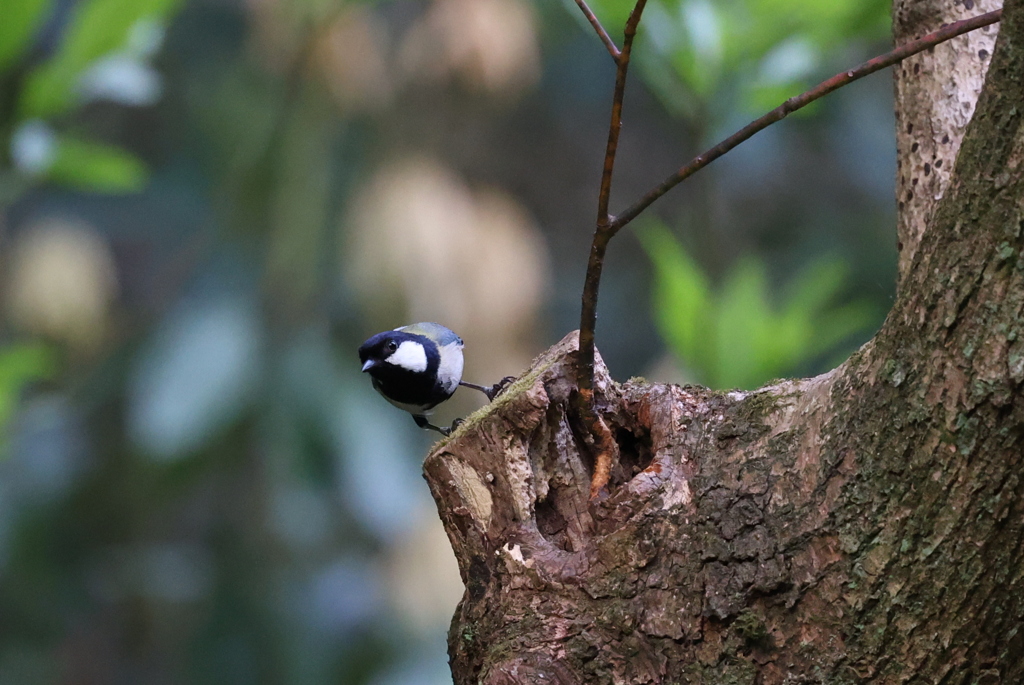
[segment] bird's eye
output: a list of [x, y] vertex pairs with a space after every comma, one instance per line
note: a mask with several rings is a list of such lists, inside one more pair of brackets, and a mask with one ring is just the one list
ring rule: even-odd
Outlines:
[[388, 349], [392, 352], [396, 351], [398, 347], [398, 344], [394, 341], [389, 341], [387, 345]]

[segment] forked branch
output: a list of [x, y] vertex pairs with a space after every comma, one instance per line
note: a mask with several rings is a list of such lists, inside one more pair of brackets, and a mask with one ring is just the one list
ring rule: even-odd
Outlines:
[[805, 92], [788, 100], [695, 158], [614, 218], [608, 226], [613, 234], [637, 217], [644, 210], [673, 187], [762, 130], [820, 98], [852, 82], [900, 62], [909, 57], [960, 35], [997, 22], [1002, 18], [1002, 8], [991, 12], [947, 25], [939, 30], [909, 42], [890, 52], [876, 57], [850, 70], [839, 73]]
[[621, 53], [613, 41], [596, 16], [584, 0], [576, 0], [576, 3], [580, 8], [584, 15], [595, 30], [599, 37], [614, 60], [618, 63]]
[[[584, 297], [580, 334], [580, 369], [590, 369], [587, 374], [578, 374], [577, 385], [581, 391], [592, 390], [594, 350], [594, 320], [596, 316], [596, 295], [607, 244], [614, 232], [609, 230], [613, 219], [608, 211], [613, 173], [621, 124], [624, 93], [633, 40], [647, 0], [638, 0], [626, 23], [622, 48], [616, 57], [617, 66], [610, 125], [598, 200], [598, 213], [594, 238], [587, 271], [587, 277], [584, 292], [592, 292], [595, 296], [591, 298]], [[607, 35], [595, 18], [592, 22], [600, 35]], [[586, 6], [583, 0], [578, 0], [582, 8]]]
[[[872, 59], [855, 68], [838, 74], [807, 91], [790, 99], [693, 159], [618, 215], [613, 217], [607, 210], [621, 121], [622, 101], [631, 45], [645, 0], [640, 0], [627, 22], [625, 39], [621, 53], [616, 59], [618, 66], [612, 108], [612, 117], [599, 197], [599, 212], [583, 291], [579, 343], [580, 347], [577, 371], [577, 386], [583, 396], [592, 398], [594, 351], [594, 333], [599, 286], [607, 244], [615, 234], [668, 191], [760, 131], [835, 90], [957, 36], [1000, 21], [1002, 9], [950, 24]], [[591, 22], [601, 35], [603, 31], [595, 17]], [[586, 7], [582, 0], [576, 0], [581, 7]]]

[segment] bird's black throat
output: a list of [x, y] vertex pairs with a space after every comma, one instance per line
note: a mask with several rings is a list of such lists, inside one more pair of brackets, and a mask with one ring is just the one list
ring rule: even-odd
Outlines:
[[450, 397], [436, 380], [436, 375], [432, 373], [415, 372], [396, 366], [383, 364], [372, 368], [369, 372], [375, 382], [375, 385], [380, 392], [393, 401], [405, 404], [422, 406], [425, 411]]

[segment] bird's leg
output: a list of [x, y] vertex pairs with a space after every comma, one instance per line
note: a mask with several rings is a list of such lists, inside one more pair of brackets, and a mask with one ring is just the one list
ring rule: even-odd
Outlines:
[[507, 376], [502, 378], [499, 382], [491, 386], [488, 396], [491, 401], [500, 394], [511, 384], [517, 379], [513, 376]]
[[432, 430], [436, 431], [446, 436], [450, 433], [450, 429], [437, 426], [430, 423], [425, 416], [419, 415], [412, 415], [415, 422], [420, 428]]
[[432, 430], [436, 431], [446, 437], [450, 435], [463, 421], [463, 419], [455, 419], [450, 427], [441, 427], [431, 424], [424, 415], [413, 415], [414, 421], [420, 428]]
[[507, 386], [515, 380], [515, 377], [510, 376], [506, 376], [497, 383], [492, 386], [483, 386], [470, 383], [464, 381], [460, 381], [460, 385], [481, 391], [487, 396], [489, 401], [493, 401], [495, 397], [501, 393]]
[[478, 385], [463, 381], [460, 381], [459, 385], [470, 388], [478, 390], [482, 392], [487, 395], [489, 400], [493, 399], [493, 389], [485, 386]]

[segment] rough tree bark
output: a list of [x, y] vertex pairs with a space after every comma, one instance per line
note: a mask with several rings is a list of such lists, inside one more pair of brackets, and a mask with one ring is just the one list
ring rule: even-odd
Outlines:
[[[904, 243], [897, 300], [879, 334], [839, 368], [817, 378], [784, 382], [752, 392], [715, 393], [702, 388], [613, 381], [600, 363], [595, 382], [598, 409], [614, 432], [622, 453], [607, 500], [589, 503], [590, 450], [571, 412], [576, 342], [573, 334], [544, 354], [514, 386], [433, 450], [423, 467], [461, 567], [466, 590], [448, 636], [455, 683], [928, 683], [1010, 685], [1024, 682], [1024, 392], [1024, 0], [1009, 0], [984, 88], [950, 177], [923, 171], [934, 153], [951, 166], [959, 131], [936, 133], [934, 126], [962, 127], [967, 119], [926, 113], [939, 99], [902, 96], [900, 101], [901, 169], [920, 168], [937, 203], [901, 215], [899, 239]], [[946, 79], [946, 66], [915, 73], [921, 81]], [[909, 0], [896, 10], [898, 22], [908, 22], [907, 9]], [[928, 9], [927, 21], [949, 19]]]

